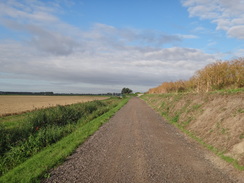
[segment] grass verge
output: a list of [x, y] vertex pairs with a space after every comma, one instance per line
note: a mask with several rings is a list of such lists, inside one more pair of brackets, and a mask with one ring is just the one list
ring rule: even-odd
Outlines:
[[[161, 95], [153, 94], [148, 94], [141, 97], [144, 100], [153, 108], [160, 113], [160, 115], [164, 117], [166, 121], [175, 126], [190, 137], [192, 138], [214, 153], [222, 159], [227, 162], [231, 164], [237, 169], [241, 171], [243, 171], [244, 170], [244, 166], [240, 165], [237, 160], [231, 157], [227, 156], [224, 155], [223, 152], [213, 146], [208, 144], [198, 137], [193, 133], [184, 128], [188, 125], [184, 125], [190, 122], [190, 119], [184, 123], [179, 123], [179, 118], [186, 113], [186, 111], [183, 105], [176, 113], [171, 111], [170, 113], [170, 110], [175, 103], [173, 102], [178, 100], [182, 95], [183, 94], [159, 94]], [[191, 111], [200, 109], [202, 105], [200, 104], [196, 104], [191, 106]], [[162, 100], [162, 102], [158, 104], [158, 100], [160, 100], [160, 98], [163, 99], [168, 99], [166, 100]], [[166, 101], [170, 101], [171, 102], [166, 102]], [[243, 135], [239, 136], [242, 137], [242, 136]], [[153, 98], [155, 97], [156, 99]]]
[[[29, 114], [20, 121], [18, 115], [17, 117], [13, 116], [10, 120], [10, 122], [8, 118], [4, 123], [0, 123], [0, 176], [1, 176], [25, 161], [42, 150], [46, 147], [51, 145], [55, 143], [61, 139], [92, 120], [105, 113], [119, 104], [121, 100], [117, 98], [112, 98], [102, 101], [93, 101], [85, 103], [81, 103], [64, 106], [59, 106], [46, 109], [42, 109]], [[11, 128], [9, 128], [9, 123], [13, 124]]]
[[243, 171], [244, 170], [244, 166], [239, 165], [238, 161], [235, 159], [231, 157], [227, 156], [224, 155], [223, 152], [219, 151], [218, 149], [213, 146], [206, 143], [201, 139], [196, 136], [196, 135], [189, 131], [184, 128], [185, 127], [181, 125], [174, 121], [174, 118], [170, 118], [169, 116], [163, 115], [163, 117], [165, 117], [170, 124], [172, 124], [182, 131], [182, 132], [186, 134], [190, 137], [195, 140], [202, 145], [211, 151], [225, 161], [231, 164], [237, 169], [241, 171]]
[[7, 183], [16, 182], [22, 183], [35, 182], [40, 182], [40, 180], [51, 168], [64, 161], [64, 159], [68, 156], [82, 143], [90, 136], [96, 131], [98, 130], [100, 126], [106, 122], [122, 107], [128, 102], [129, 98], [125, 98], [115, 107], [110, 110], [106, 113], [93, 120], [79, 128], [69, 135], [65, 137], [56, 143], [46, 148], [39, 153], [33, 156], [23, 163], [8, 172], [0, 178], [0, 182], [2, 183], [9, 182]]

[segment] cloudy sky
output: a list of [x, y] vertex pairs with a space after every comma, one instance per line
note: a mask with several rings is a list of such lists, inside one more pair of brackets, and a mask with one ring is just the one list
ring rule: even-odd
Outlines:
[[76, 93], [95, 93], [120, 92], [123, 87], [129, 87], [135, 92], [143, 92], [166, 81], [173, 81], [181, 79], [187, 79], [192, 76], [194, 72], [202, 68], [206, 65], [220, 59], [225, 60], [244, 56], [244, 0], [107, 0], [0, 0], [0, 91], [46, 91]]

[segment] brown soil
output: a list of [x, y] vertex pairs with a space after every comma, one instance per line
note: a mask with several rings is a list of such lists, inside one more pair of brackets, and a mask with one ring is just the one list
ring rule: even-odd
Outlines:
[[177, 123], [181, 125], [206, 143], [213, 146], [219, 150], [220, 152], [224, 152], [224, 155], [232, 157], [236, 159], [240, 165], [244, 166], [244, 93], [228, 94], [213, 94], [209, 93], [201, 94], [191, 94], [171, 95], [167, 96], [161, 95], [146, 95], [142, 97], [155, 109], [160, 113], [165, 112], [173, 119], [176, 114], [180, 115], [179, 116]]
[[75, 103], [92, 101], [93, 100], [97, 100], [106, 99], [107, 97], [87, 96], [32, 96], [12, 95], [0, 95], [0, 116], [4, 116], [13, 114], [17, 114], [42, 108], [50, 107], [58, 105], [67, 105]]
[[53, 170], [50, 177], [42, 182], [66, 182], [99, 183], [97, 182], [106, 183], [124, 182], [133, 183], [143, 183], [148, 182], [153, 183], [168, 182], [173, 183], [182, 182], [186, 183], [197, 182], [197, 183], [204, 182], [215, 183], [219, 182], [224, 183], [238, 182], [224, 169], [220, 169], [210, 160], [213, 155], [188, 138], [177, 129], [171, 125], [167, 123], [143, 101], [137, 98], [133, 98], [107, 123], [81, 146], [60, 166]]

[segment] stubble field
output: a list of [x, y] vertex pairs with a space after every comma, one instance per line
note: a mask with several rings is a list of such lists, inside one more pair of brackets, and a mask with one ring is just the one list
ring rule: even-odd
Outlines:
[[32, 111], [37, 109], [50, 107], [58, 105], [66, 105], [91, 101], [96, 100], [102, 100], [107, 98], [108, 97], [98, 96], [34, 96], [8, 95], [4, 95], [0, 96], [0, 116], [4, 116], [13, 114], [17, 114], [25, 112]]

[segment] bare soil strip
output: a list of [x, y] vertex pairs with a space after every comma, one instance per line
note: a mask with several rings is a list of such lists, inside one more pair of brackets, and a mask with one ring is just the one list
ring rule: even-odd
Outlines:
[[189, 139], [177, 129], [166, 122], [143, 101], [137, 98], [133, 98], [106, 124], [82, 145], [78, 148], [74, 154], [69, 157], [63, 164], [52, 171], [50, 177], [43, 182], [60, 182], [105, 183], [113, 183], [117, 182], [130, 183], [161, 183], [172, 182], [176, 183], [180, 182], [189, 183], [193, 182], [200, 183], [202, 182], [215, 183], [219, 182], [224, 183], [238, 182], [223, 170], [219, 169], [209, 160], [205, 158], [208, 152], [197, 144], [193, 142]]
[[67, 105], [75, 103], [92, 101], [95, 100], [100, 100], [105, 99], [108, 97], [92, 96], [41, 96], [11, 95], [1, 95], [0, 98], [0, 116], [4, 116], [13, 114], [17, 114], [29, 111], [32, 111], [37, 109], [50, 107], [58, 105]]

